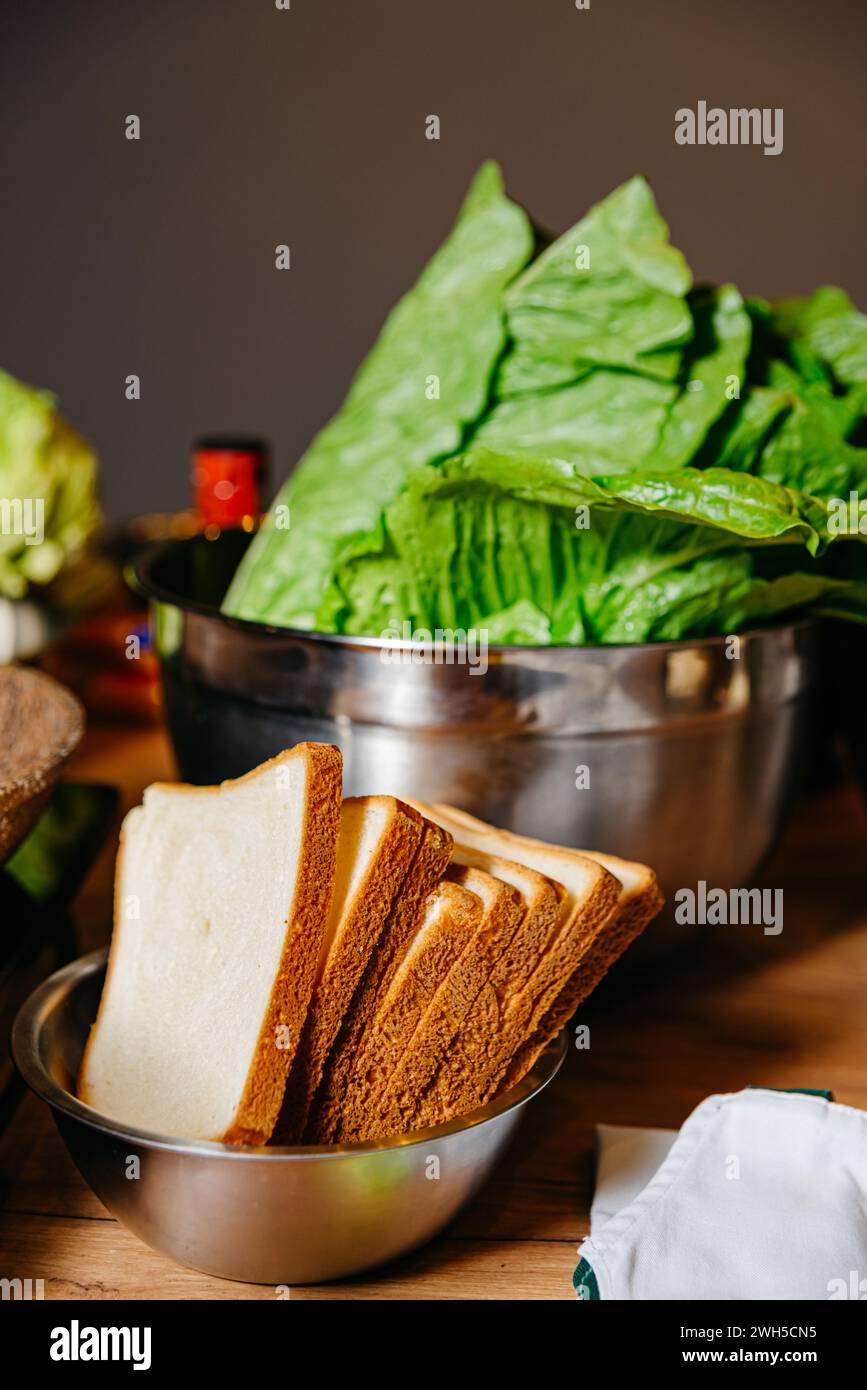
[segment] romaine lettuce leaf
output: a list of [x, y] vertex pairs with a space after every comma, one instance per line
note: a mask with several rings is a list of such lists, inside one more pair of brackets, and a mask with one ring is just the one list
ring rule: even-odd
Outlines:
[[847, 498], [851, 490], [863, 493], [867, 485], [867, 451], [856, 443], [865, 405], [864, 384], [867, 380], [867, 319], [853, 310], [848, 298], [839, 291], [823, 289], [808, 300], [791, 300], [773, 304], [752, 300], [748, 306], [754, 329], [748, 368], [749, 380], [741, 401], [713, 427], [694, 461], [698, 467], [711, 463], [748, 471], [824, 499]]
[[867, 384], [867, 317], [855, 309], [849, 298], [841, 289], [826, 286], [819, 289], [808, 299], [787, 299], [771, 305], [771, 327], [781, 337], [796, 345], [803, 344], [830, 370], [836, 383], [845, 388], [861, 388]]
[[810, 554], [817, 554], [828, 544], [827, 509], [819, 499], [759, 477], [719, 468], [639, 469], [634, 472], [590, 478], [564, 460], [519, 454], [502, 454], [478, 448], [445, 463], [442, 468], [419, 475], [405, 495], [409, 499], [423, 493], [430, 497], [480, 482], [522, 498], [572, 508], [583, 506], [645, 511], [664, 517], [721, 529], [731, 536], [755, 542], [802, 538]]
[[675, 351], [691, 337], [692, 321], [684, 298], [692, 283], [689, 269], [680, 253], [668, 243], [668, 228], [658, 212], [652, 193], [644, 178], [635, 177], [616, 190], [538, 256], [506, 292], [505, 299], [512, 345], [497, 374], [496, 393], [499, 398], [529, 390], [536, 391], [573, 383], [593, 367], [616, 367], [669, 380], [678, 374], [679, 356]]
[[731, 285], [720, 289], [695, 292], [687, 302], [691, 333], [683, 350], [677, 380], [666, 380], [620, 369], [598, 368], [558, 390], [528, 391], [496, 403], [472, 434], [472, 443], [499, 452], [512, 451], [564, 459], [589, 475], [627, 471], [640, 465], [675, 468], [688, 462], [727, 403], [727, 389], [737, 390], [744, 375], [751, 336], [750, 321], [739, 292]]
[[501, 634], [509, 631], [511, 641], [565, 643], [656, 640], [729, 628], [734, 616], [779, 611], [793, 594], [818, 596], [834, 585], [817, 573], [814, 586], [771, 587], [746, 545], [799, 545], [809, 556], [827, 546], [824, 504], [762, 479], [726, 470], [645, 470], [592, 480], [562, 461], [503, 455], [477, 449], [417, 475], [387, 511], [378, 551], [352, 557], [337, 578], [346, 604], [340, 619], [345, 631], [382, 633], [407, 620], [420, 627], [483, 628]]
[[334, 573], [341, 561], [376, 539], [383, 509], [398, 495], [414, 471], [459, 448], [465, 428], [486, 406], [493, 370], [505, 342], [501, 293], [532, 253], [533, 235], [527, 215], [505, 196], [499, 168], [490, 162], [478, 172], [452, 231], [413, 287], [394, 309], [354, 381], [340, 411], [316, 438], [277, 498], [270, 519], [249, 548], [224, 601], [224, 610], [234, 615], [304, 627], [330, 627], [340, 597], [331, 590]]

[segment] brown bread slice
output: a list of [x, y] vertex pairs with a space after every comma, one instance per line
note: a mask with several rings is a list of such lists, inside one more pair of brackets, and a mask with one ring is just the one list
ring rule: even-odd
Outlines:
[[[401, 1057], [438, 988], [477, 930], [483, 911], [481, 899], [455, 882], [444, 880], [429, 897], [419, 924], [386, 994], [363, 1039], [350, 1084], [353, 1111], [364, 1115], [375, 1107], [385, 1084], [391, 1076], [395, 1060]], [[339, 1131], [342, 1141], [355, 1136], [347, 1118]]]
[[[621, 886], [617, 903], [610, 917], [555, 998], [545, 1008], [538, 1008], [528, 1036], [514, 1054], [495, 1089], [486, 1098], [517, 1083], [533, 1064], [539, 1054], [568, 1021], [580, 1003], [591, 993], [607, 971], [661, 909], [664, 899], [655, 875], [648, 866], [595, 851], [575, 851], [490, 826], [467, 813], [447, 805], [438, 805], [430, 810], [462, 842], [503, 854], [510, 854], [521, 862], [531, 864], [539, 871], [557, 874], [559, 865], [577, 856], [592, 859], [617, 878]], [[423, 802], [414, 804], [423, 814]]]
[[[418, 1128], [437, 1124], [484, 1104], [493, 1095], [514, 1054], [524, 1042], [548, 1006], [552, 1003], [607, 924], [620, 893], [620, 882], [599, 866], [598, 877], [580, 902], [571, 900], [561, 884], [555, 899], [557, 914], [548, 918], [547, 930], [532, 932], [534, 914], [529, 909], [510, 946], [501, 956], [428, 1088], [415, 1120]], [[532, 948], [515, 951], [520, 937], [532, 937]], [[456, 859], [464, 852], [462, 846], [455, 846]]]
[[425, 820], [419, 846], [404, 882], [404, 890], [398, 895], [346, 1013], [338, 1035], [325, 1061], [320, 1082], [313, 1099], [304, 1133], [305, 1143], [326, 1144], [336, 1140], [349, 1081], [360, 1049], [370, 1023], [387, 992], [409, 942], [414, 935], [427, 898], [440, 881], [450, 861], [453, 843], [451, 836], [435, 823]]
[[367, 1108], [351, 1090], [346, 1098], [340, 1138], [366, 1140], [398, 1135], [417, 1127], [415, 1120], [427, 1088], [498, 959], [511, 940], [525, 912], [526, 903], [517, 889], [481, 869], [452, 865], [447, 876], [482, 899], [483, 911], [476, 932], [437, 990], [402, 1056], [397, 1061], [376, 1106]]
[[[503, 1003], [519, 981], [527, 981], [559, 932], [567, 893], [562, 884], [518, 862], [456, 843], [453, 850], [453, 864], [483, 870], [513, 887], [519, 892], [524, 902], [524, 915], [510, 942], [496, 963], [487, 985]], [[437, 819], [437, 813], [431, 809], [431, 819]]]
[[[602, 940], [595, 942], [549, 1008], [544, 1013], [528, 1037], [514, 1055], [499, 1082], [495, 1092], [502, 1092], [517, 1084], [533, 1065], [541, 1052], [569, 1021], [579, 1006], [597, 986], [612, 965], [644, 929], [647, 924], [662, 909], [664, 898], [655, 876], [651, 874], [652, 882], [632, 894], [625, 893]], [[622, 870], [623, 861], [600, 855], [599, 860], [619, 864]]]
[[334, 891], [321, 946], [313, 995], [287, 1084], [282, 1110], [271, 1142], [291, 1145], [301, 1140], [312, 1099], [322, 1075], [324, 1063], [396, 897], [402, 887], [423, 834], [424, 820], [418, 813], [392, 796], [344, 798], [337, 850]]
[[621, 882], [621, 893], [607, 931], [618, 931], [621, 918], [629, 940], [633, 939], [661, 909], [663, 899], [655, 874], [648, 866], [594, 850], [570, 848], [549, 843], [492, 826], [462, 810], [442, 803], [427, 808], [423, 802], [409, 801], [421, 814], [434, 816], [463, 845], [515, 859], [557, 879], [563, 871], [562, 866], [576, 857], [594, 860]]

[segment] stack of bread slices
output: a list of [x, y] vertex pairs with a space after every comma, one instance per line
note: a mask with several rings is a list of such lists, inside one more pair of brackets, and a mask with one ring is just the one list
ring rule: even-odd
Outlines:
[[659, 910], [663, 899], [651, 869], [607, 855], [563, 848], [494, 828], [455, 808], [378, 795], [341, 799], [341, 754], [332, 746], [303, 743], [243, 777], [214, 788], [156, 784], [124, 821], [117, 867], [114, 935], [100, 1009], [82, 1061], [78, 1094], [88, 1104], [125, 1125], [165, 1135], [246, 1144], [339, 1144], [384, 1139], [436, 1125], [481, 1107], [519, 1082], [613, 963]]

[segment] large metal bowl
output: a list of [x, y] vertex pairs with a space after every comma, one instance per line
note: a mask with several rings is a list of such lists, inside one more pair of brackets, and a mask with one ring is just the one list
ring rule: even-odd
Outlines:
[[489, 1105], [455, 1121], [382, 1144], [248, 1149], [162, 1137], [115, 1123], [77, 1100], [73, 1083], [103, 985], [106, 953], [100, 950], [58, 971], [36, 990], [20, 1010], [13, 1029], [13, 1055], [24, 1080], [52, 1109], [57, 1126], [79, 1171], [113, 1215], [150, 1246], [193, 1268], [227, 1279], [276, 1285], [330, 1281], [371, 1268], [417, 1247], [437, 1234], [475, 1194], [504, 1150], [522, 1116], [524, 1105], [547, 1085], [562, 1064], [568, 1041], [564, 1032], [518, 1085]]
[[[182, 776], [199, 784], [239, 775], [286, 746], [302, 740], [334, 741], [344, 752], [346, 794], [386, 793], [450, 802], [503, 827], [558, 843], [607, 851], [651, 864], [668, 896], [700, 879], [723, 889], [749, 885], [783, 824], [800, 776], [808, 761], [814, 699], [821, 663], [821, 630], [810, 620], [744, 633], [736, 648], [728, 638], [642, 645], [583, 648], [490, 647], [483, 675], [467, 665], [420, 661], [412, 643], [326, 636], [231, 619], [221, 614], [218, 605], [250, 537], [238, 532], [165, 544], [140, 557], [135, 581], [151, 603], [169, 726]], [[668, 917], [652, 925], [645, 949], [684, 936]]]

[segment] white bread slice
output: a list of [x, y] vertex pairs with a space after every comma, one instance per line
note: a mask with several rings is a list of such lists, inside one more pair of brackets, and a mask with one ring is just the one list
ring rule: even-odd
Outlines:
[[472, 938], [480, 922], [483, 908], [481, 899], [455, 882], [444, 880], [429, 897], [417, 928], [362, 1042], [350, 1083], [352, 1102], [345, 1109], [340, 1138], [348, 1138], [355, 1128], [349, 1121], [350, 1108], [363, 1117], [373, 1108], [398, 1059], [402, 1056], [439, 987]]
[[371, 955], [323, 1068], [322, 1076], [309, 1112], [304, 1138], [306, 1143], [329, 1144], [337, 1138], [346, 1101], [349, 1081], [369, 1026], [386, 994], [424, 911], [428, 895], [435, 889], [448, 865], [452, 851], [452, 837], [432, 821], [425, 820], [421, 840], [402, 890], [395, 901], [375, 950]]
[[592, 859], [620, 882], [618, 901], [601, 931], [594, 936], [561, 989], [546, 1004], [543, 997], [536, 1006], [527, 1037], [515, 1053], [496, 1086], [487, 1093], [485, 1100], [517, 1083], [530, 1068], [542, 1050], [571, 1018], [580, 1003], [590, 994], [616, 960], [660, 910], [664, 900], [655, 875], [646, 865], [595, 851], [569, 849], [493, 827], [463, 811], [441, 803], [430, 809], [414, 802], [422, 813], [431, 814], [465, 845], [513, 857], [561, 880], [574, 900], [576, 886], [573, 867], [581, 860]]
[[326, 1059], [396, 897], [405, 880], [422, 835], [424, 822], [419, 814], [390, 795], [344, 798], [337, 852], [334, 891], [321, 945], [313, 994], [299, 1046], [294, 1059], [273, 1141], [279, 1144], [299, 1143]]
[[341, 762], [339, 751], [329, 745], [303, 744], [285, 752], [240, 779], [214, 787], [156, 784], [145, 790], [143, 805], [130, 812], [123, 825], [115, 885], [115, 923], [107, 976], [97, 1019], [83, 1057], [78, 1087], [80, 1099], [114, 1120], [161, 1135], [249, 1144], [262, 1144], [271, 1134], [309, 1004], [332, 889], [340, 812]]
[[376, 1103], [372, 1105], [352, 1088], [346, 1098], [339, 1138], [345, 1141], [382, 1138], [402, 1134], [418, 1126], [417, 1118], [427, 1087], [453, 1042], [480, 991], [484, 987], [498, 958], [508, 946], [527, 908], [520, 890], [481, 869], [451, 865], [447, 877], [480, 898], [484, 908], [476, 931], [437, 989], [402, 1055], [397, 1059]]

